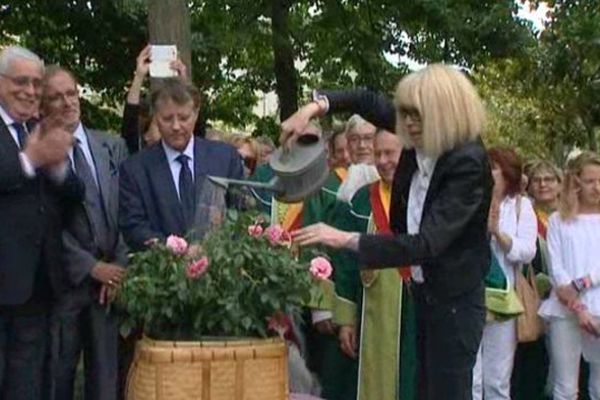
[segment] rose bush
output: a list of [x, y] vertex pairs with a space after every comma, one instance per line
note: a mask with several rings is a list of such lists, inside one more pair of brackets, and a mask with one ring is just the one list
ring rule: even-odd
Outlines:
[[290, 234], [278, 225], [268, 226], [267, 222], [255, 213], [241, 213], [228, 211], [220, 227], [208, 233], [201, 243], [187, 243], [183, 238], [169, 237], [165, 244], [157, 243], [146, 250], [132, 255], [131, 264], [117, 299], [117, 304], [122, 312], [122, 333], [127, 333], [131, 328], [142, 325], [146, 335], [156, 339], [183, 340], [193, 340], [208, 336], [252, 336], [264, 337], [277, 333], [268, 327], [274, 316], [299, 312], [300, 308], [311, 301], [317, 289], [316, 278], [323, 279], [327, 272], [326, 259], [312, 261], [318, 271], [311, 274], [308, 263], [299, 262], [292, 252]]

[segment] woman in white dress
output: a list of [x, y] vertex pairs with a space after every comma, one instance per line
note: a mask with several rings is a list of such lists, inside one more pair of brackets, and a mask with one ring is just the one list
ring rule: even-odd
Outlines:
[[559, 211], [552, 214], [549, 221], [548, 238], [550, 273], [554, 288], [549, 299], [541, 305], [540, 314], [548, 323], [549, 331], [551, 366], [554, 375], [553, 398], [557, 400], [577, 400], [578, 392], [579, 364], [582, 355], [590, 364], [589, 390], [590, 398], [594, 400], [600, 400], [600, 200], [600, 156], [586, 152], [571, 160], [567, 166]]

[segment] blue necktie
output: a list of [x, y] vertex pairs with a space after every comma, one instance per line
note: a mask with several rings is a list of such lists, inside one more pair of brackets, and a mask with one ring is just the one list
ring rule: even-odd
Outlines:
[[194, 187], [192, 175], [189, 163], [190, 157], [184, 154], [180, 154], [176, 159], [181, 165], [179, 176], [179, 196], [185, 220], [187, 226], [191, 226], [192, 220], [194, 216]]
[[20, 149], [24, 149], [26, 143], [27, 133], [24, 124], [16, 122], [15, 121], [12, 125], [15, 130], [17, 133], [17, 137]]

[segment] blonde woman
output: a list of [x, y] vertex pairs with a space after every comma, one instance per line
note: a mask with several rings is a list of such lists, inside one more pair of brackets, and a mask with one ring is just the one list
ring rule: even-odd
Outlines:
[[592, 400], [600, 400], [600, 263], [600, 248], [599, 244], [600, 232], [600, 156], [587, 152], [579, 155], [568, 163], [565, 173], [564, 183], [559, 205], [559, 210], [550, 216], [548, 234], [549, 266], [554, 288], [549, 299], [542, 304], [539, 314], [548, 321], [549, 331], [551, 366], [554, 378], [553, 398], [557, 400], [575, 400], [578, 396], [579, 361], [582, 355], [590, 363], [589, 394]]
[[323, 224], [312, 225], [293, 233], [296, 242], [301, 245], [323, 244], [356, 252], [361, 269], [411, 266], [413, 291], [417, 307], [418, 351], [421, 366], [420, 377], [421, 399], [471, 399], [472, 374], [485, 320], [484, 295], [484, 281], [490, 262], [490, 249], [487, 231], [487, 222], [492, 190], [492, 177], [486, 152], [480, 137], [484, 127], [485, 111], [476, 90], [461, 72], [452, 67], [436, 64], [409, 75], [401, 80], [397, 87], [393, 104], [381, 97], [360, 91], [336, 93], [302, 109], [283, 125], [283, 139], [287, 140], [301, 131], [300, 123], [312, 112], [320, 115], [327, 109], [357, 112], [379, 127], [391, 126], [402, 137], [405, 147], [394, 176], [390, 210], [390, 234], [363, 234], [340, 231]]

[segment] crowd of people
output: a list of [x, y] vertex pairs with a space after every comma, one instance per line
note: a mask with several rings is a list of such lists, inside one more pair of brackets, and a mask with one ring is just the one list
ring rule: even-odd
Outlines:
[[[200, 237], [213, 226], [210, 209], [256, 207], [291, 233], [298, 246], [323, 245], [334, 267], [332, 278], [335, 289], [317, 308], [309, 309], [295, 325], [299, 338], [294, 345], [302, 365], [290, 367], [290, 389], [332, 400], [487, 399], [577, 399], [582, 392], [600, 400], [600, 218], [600, 155], [585, 151], [570, 157], [561, 169], [549, 161], [522, 158], [510, 147], [486, 148], [482, 139], [485, 129], [485, 108], [470, 80], [456, 68], [435, 64], [403, 77], [392, 99], [363, 90], [315, 91], [311, 101], [282, 123], [281, 143], [286, 147], [306, 133], [326, 138], [330, 173], [323, 187], [298, 203], [284, 203], [265, 190], [232, 193], [205, 178], [211, 176], [269, 182], [275, 174], [267, 161], [276, 147], [271, 139], [208, 128], [201, 117], [201, 94], [188, 79], [185, 65], [178, 60], [170, 65], [179, 77], [162, 80], [146, 101], [141, 94], [151, 63], [149, 46], [141, 51], [126, 100], [120, 137], [83, 125], [77, 77], [64, 66], [45, 66], [41, 58], [25, 48], [11, 45], [0, 52], [0, 215], [4, 223], [0, 225], [0, 399], [73, 399], [78, 365], [83, 357], [85, 399], [119, 399], [135, 339], [118, 338], [118, 319], [110, 305], [126, 275], [129, 252], [140, 251], [172, 235]], [[534, 341], [520, 344], [516, 317], [488, 307], [485, 296], [495, 276], [507, 294], [515, 290], [517, 278], [532, 268], [536, 289], [542, 301], [538, 311], [546, 331]], [[324, 132], [317, 119], [336, 112], [352, 115], [338, 130]]]

